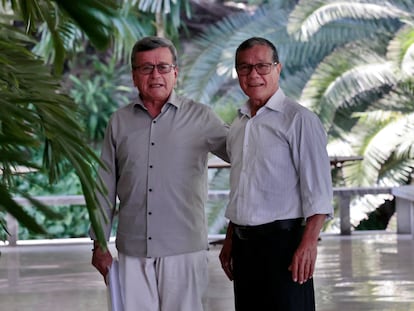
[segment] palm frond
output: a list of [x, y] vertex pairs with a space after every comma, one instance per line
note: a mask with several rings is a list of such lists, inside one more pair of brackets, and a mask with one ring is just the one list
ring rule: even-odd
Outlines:
[[405, 76], [410, 77], [414, 76], [414, 27], [407, 26], [402, 28], [399, 32], [397, 32], [393, 40], [389, 42], [388, 48], [388, 52], [387, 57], [391, 60], [395, 62]]
[[84, 0], [80, 1], [66, 0], [54, 0], [61, 11], [62, 9], [82, 30], [88, 37], [91, 42], [99, 49], [103, 49], [108, 47], [110, 43], [112, 35], [113, 27], [112, 19], [117, 16], [116, 12], [117, 8], [116, 2], [111, 0]]
[[392, 5], [387, 1], [377, 1], [374, 3], [370, 3], [359, 1], [348, 1], [350, 2], [324, 0], [320, 1], [313, 1], [301, 0], [289, 17], [289, 22], [287, 26], [289, 34], [298, 34], [303, 40], [307, 40], [314, 35], [323, 27], [331, 23], [338, 22], [342, 22], [342, 26], [345, 26], [343, 21], [352, 20], [347, 23], [350, 27], [354, 27], [354, 21], [359, 20], [371, 21], [377, 25], [384, 27], [384, 22], [380, 19], [397, 19], [408, 18], [411, 14], [397, 7]]
[[394, 111], [399, 112], [402, 114], [410, 114], [414, 109], [414, 82], [410, 78], [406, 79], [402, 78], [404, 79], [399, 80], [393, 89], [389, 92], [383, 95], [378, 101], [374, 102], [371, 106], [372, 110]]
[[[396, 185], [408, 180], [409, 174], [401, 172], [398, 176], [393, 177], [388, 173], [392, 171], [400, 170], [404, 162], [407, 170], [407, 164], [412, 163], [412, 159], [409, 147], [407, 150], [407, 137], [412, 135], [412, 125], [408, 126], [406, 124], [412, 124], [413, 119], [412, 115], [406, 116], [402, 114], [393, 112], [385, 113], [382, 111], [373, 111], [360, 114], [359, 123], [353, 130], [354, 139], [352, 144], [355, 151], [359, 154], [363, 155], [364, 159], [359, 163], [344, 168], [344, 174], [349, 182], [353, 184], [362, 185], [383, 184], [381, 185]], [[408, 142], [413, 142], [413, 138], [409, 138]]]
[[363, 46], [353, 44], [343, 48], [337, 49], [322, 62], [315, 71], [303, 90], [300, 102], [309, 107], [318, 114], [327, 129], [332, 125], [335, 115], [340, 108], [347, 108], [351, 105], [355, 105], [355, 97], [374, 91], [386, 85], [394, 85], [397, 80], [394, 74], [392, 66], [382, 57], [370, 49]]
[[139, 11], [134, 7], [123, 7], [120, 12], [120, 16], [113, 19], [114, 27], [114, 39], [113, 43], [114, 57], [118, 60], [129, 61], [130, 51], [132, 47], [139, 38], [150, 35], [154, 35], [156, 30], [153, 20], [153, 15], [143, 13]]
[[[62, 62], [66, 57], [70, 58], [70, 57], [83, 49], [82, 44], [83, 35], [79, 28], [68, 20], [65, 22], [61, 22], [52, 34], [46, 22], [39, 26], [39, 31], [41, 35], [40, 39], [32, 50], [35, 54], [41, 56], [47, 64], [58, 63], [62, 67]], [[60, 42], [61, 46], [65, 52], [65, 55], [57, 54], [55, 42]], [[64, 19], [64, 16], [59, 19]]]
[[[260, 8], [252, 14], [248, 13], [239, 13], [226, 18], [209, 28], [207, 32], [196, 39], [191, 51], [185, 55], [183, 61], [184, 65], [183, 80], [185, 94], [194, 99], [208, 104], [221, 89], [222, 85], [228, 85], [228, 83], [236, 77], [234, 69], [234, 54], [237, 47], [240, 43], [250, 37], [260, 35], [276, 43], [282, 56], [285, 52], [284, 44], [289, 44], [287, 36], [283, 26], [286, 20], [287, 12], [283, 10], [277, 5], [272, 6], [264, 6]], [[223, 42], [227, 43], [223, 48]]]
[[137, 8], [142, 12], [149, 13], [154, 16], [158, 27], [163, 28], [162, 31], [165, 31], [171, 39], [177, 39], [179, 34], [179, 29], [182, 25], [182, 19], [181, 17], [184, 12], [187, 18], [191, 18], [191, 9], [190, 0], [141, 0], [139, 1], [133, 1], [133, 3], [138, 2]]
[[[26, 46], [32, 41], [16, 28], [10, 28], [8, 32], [0, 32], [0, 89], [2, 93], [0, 109], [0, 154], [4, 157], [1, 163], [3, 172], [10, 172], [12, 167], [23, 165], [45, 168], [52, 183], [59, 177], [60, 167], [66, 163], [74, 168], [80, 180], [87, 204], [88, 210], [92, 216], [99, 210], [95, 191], [102, 192], [104, 187], [101, 182], [95, 180], [95, 164], [102, 165], [94, 151], [87, 145], [84, 133], [77, 122], [78, 116], [77, 107], [73, 101], [61, 91], [60, 82], [50, 72], [43, 62], [27, 50]], [[0, 195], [0, 204], [4, 210], [17, 217], [18, 220], [33, 230], [41, 230], [12, 199], [13, 185], [6, 179], [2, 177], [0, 185], [4, 194]], [[44, 159], [42, 164], [34, 163], [30, 156], [34, 152], [44, 147]], [[101, 241], [105, 246], [105, 240], [100, 225], [93, 223], [94, 229], [100, 237]]]
[[[112, 39], [114, 25], [113, 21], [117, 16], [117, 2], [112, 0], [84, 0], [80, 1], [64, 0], [51, 0], [39, 1], [17, 1], [12, 4], [16, 14], [20, 14], [20, 18], [24, 24], [26, 33], [36, 36], [37, 30], [44, 30], [47, 24], [47, 30], [43, 35], [43, 45], [37, 50], [47, 52], [46, 60], [53, 59], [55, 72], [61, 75], [66, 54], [65, 48], [69, 43], [73, 44], [74, 35], [79, 35], [73, 26], [75, 23], [89, 39], [93, 45], [99, 49], [104, 49], [108, 47]], [[53, 46], [53, 53], [49, 50]]]
[[34, 232], [43, 234], [47, 234], [44, 228], [36, 222], [34, 218], [30, 216], [28, 212], [23, 209], [20, 205], [15, 202], [10, 194], [9, 190], [2, 184], [0, 182], [0, 210], [5, 211], [11, 214], [14, 218], [19, 220], [20, 223], [28, 228]]
[[186, 14], [188, 18], [191, 14], [190, 9], [190, 0], [140, 0], [138, 1], [133, 1], [133, 3], [138, 2], [138, 9], [144, 12], [156, 13], [160, 13], [164, 15], [169, 15], [173, 16], [173, 19], [177, 19], [177, 14], [179, 20], [180, 11], [183, 10]]
[[414, 135], [412, 135], [414, 131], [414, 114], [413, 112], [409, 114], [403, 114], [403, 117], [399, 121], [401, 128], [399, 132], [397, 133], [399, 137], [399, 143], [395, 150], [396, 157], [400, 158], [409, 159], [414, 159]]

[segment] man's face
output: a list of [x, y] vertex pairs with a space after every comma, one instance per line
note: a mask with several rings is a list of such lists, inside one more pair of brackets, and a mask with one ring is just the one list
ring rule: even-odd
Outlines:
[[[170, 72], [161, 74], [158, 71], [156, 67], [151, 73], [147, 74], [140, 73], [138, 69], [133, 69], [132, 74], [134, 85], [138, 88], [141, 99], [145, 102], [160, 102], [165, 103], [174, 88], [178, 74], [178, 67], [173, 67]], [[134, 67], [141, 67], [145, 65], [173, 65], [173, 57], [171, 51], [166, 47], [162, 47], [153, 50], [140, 52], [136, 53]]]
[[[260, 106], [264, 105], [267, 101], [277, 90], [279, 86], [279, 80], [281, 68], [281, 64], [272, 65], [268, 74], [259, 74], [254, 67], [248, 75], [242, 75], [238, 73], [238, 77], [240, 86], [244, 92], [249, 98], [251, 103], [254, 105]], [[236, 61], [236, 66], [244, 64], [253, 65], [261, 63], [268, 63], [266, 64], [274, 63], [272, 56], [272, 51], [269, 47], [262, 45], [255, 45], [253, 47], [238, 53]]]

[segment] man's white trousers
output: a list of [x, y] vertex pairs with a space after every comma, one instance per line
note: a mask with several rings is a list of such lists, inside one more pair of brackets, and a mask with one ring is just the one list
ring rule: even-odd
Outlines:
[[124, 305], [124, 311], [203, 311], [203, 301], [207, 290], [208, 282], [208, 251], [204, 250], [198, 252], [158, 258], [140, 258], [127, 256], [121, 253], [118, 254], [119, 260], [119, 276]]

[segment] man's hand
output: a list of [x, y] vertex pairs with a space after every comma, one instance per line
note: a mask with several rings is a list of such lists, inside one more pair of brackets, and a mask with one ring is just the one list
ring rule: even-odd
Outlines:
[[96, 241], [94, 241], [93, 255], [92, 258], [92, 264], [100, 273], [103, 277], [106, 284], [106, 277], [110, 267], [111, 267], [113, 258], [109, 250], [103, 251], [102, 249]]
[[231, 254], [232, 250], [232, 233], [233, 229], [231, 221], [228, 226], [226, 237], [224, 241], [222, 249], [219, 256], [222, 268], [229, 279], [231, 282], [233, 279], [233, 275], [232, 258]]
[[303, 243], [303, 241], [296, 251], [293, 257], [292, 262], [288, 269], [292, 272], [292, 279], [300, 284], [302, 284], [309, 279], [313, 277], [317, 254], [317, 243]]
[[288, 268], [292, 273], [292, 277], [293, 281], [302, 284], [308, 280], [313, 277], [317, 255], [317, 248], [320, 231], [326, 218], [326, 215], [317, 214], [308, 218], [304, 233], [301, 242], [299, 246], [295, 252], [291, 263]]

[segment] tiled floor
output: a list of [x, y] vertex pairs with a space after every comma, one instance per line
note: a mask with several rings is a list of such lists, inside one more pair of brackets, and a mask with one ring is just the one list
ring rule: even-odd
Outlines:
[[[414, 242], [409, 235], [383, 234], [355, 234], [351, 237], [341, 237], [337, 235], [323, 235], [320, 244], [315, 280], [317, 307], [317, 311], [409, 311], [414, 310]], [[90, 264], [91, 248], [90, 244], [69, 244], [8, 247], [0, 246], [1, 255], [0, 260], [0, 310], [9, 311], [43, 311], [48, 310], [71, 311], [75, 310], [100, 311], [107, 309], [106, 290], [102, 279]], [[233, 311], [232, 284], [226, 278], [222, 272], [217, 258], [220, 246], [213, 246], [210, 252], [210, 283], [206, 311]]]

